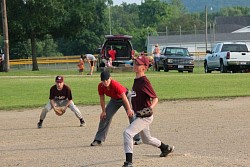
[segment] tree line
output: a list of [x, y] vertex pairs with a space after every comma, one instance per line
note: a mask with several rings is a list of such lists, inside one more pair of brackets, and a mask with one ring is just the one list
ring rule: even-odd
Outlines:
[[[38, 66], [36, 62], [36, 57], [42, 57], [70, 55], [78, 55], [88, 53], [97, 53], [98, 46], [102, 44], [104, 40], [104, 36], [108, 34], [125, 34], [133, 36], [132, 44], [137, 51], [141, 51], [145, 50], [145, 43], [148, 35], [158, 35], [158, 32], [162, 32], [166, 31], [173, 32], [178, 30], [181, 25], [183, 31], [191, 32], [195, 24], [197, 30], [205, 30], [205, 12], [191, 13], [187, 11], [181, 0], [172, 0], [168, 3], [160, 0], [146, 0], [139, 5], [123, 3], [120, 5], [113, 5], [113, 0], [21, 0], [12, 0], [7, 2], [7, 10], [9, 37], [10, 55], [10, 59], [28, 58], [31, 57], [33, 61], [33, 70], [39, 70]], [[216, 16], [249, 16], [250, 12], [250, 7], [231, 7], [221, 8], [218, 12], [208, 13], [208, 21], [212, 23]], [[3, 41], [2, 36], [0, 40]]]

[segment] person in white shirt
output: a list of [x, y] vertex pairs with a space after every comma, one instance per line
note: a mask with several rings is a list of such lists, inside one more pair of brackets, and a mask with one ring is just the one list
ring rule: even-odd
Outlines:
[[85, 54], [85, 56], [83, 56], [83, 59], [86, 59], [88, 61], [90, 68], [90, 72], [86, 75], [92, 75], [93, 73], [94, 68], [96, 63], [96, 59], [94, 55], [90, 54]]

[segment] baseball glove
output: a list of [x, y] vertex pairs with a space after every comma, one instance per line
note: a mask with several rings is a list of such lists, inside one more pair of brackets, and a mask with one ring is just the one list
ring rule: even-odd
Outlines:
[[58, 108], [54, 108], [56, 109], [54, 110], [56, 114], [56, 115], [61, 116], [65, 113], [66, 109], [65, 111], [64, 108], [60, 107], [56, 107]]
[[141, 110], [136, 112], [136, 116], [142, 118], [146, 117], [150, 117], [153, 113], [151, 108], [147, 107], [149, 108], [145, 108]]

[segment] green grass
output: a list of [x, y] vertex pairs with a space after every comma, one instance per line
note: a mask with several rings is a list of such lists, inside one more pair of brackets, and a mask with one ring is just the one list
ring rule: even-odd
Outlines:
[[[65, 75], [65, 83], [71, 87], [75, 104], [82, 105], [92, 105], [99, 104], [99, 98], [97, 90], [97, 86], [100, 81], [99, 73], [95, 72], [93, 76], [79, 76], [77, 71], [61, 70], [57, 71], [53, 70], [33, 71], [24, 71], [19, 70], [15, 71], [11, 71], [7, 73], [0, 73], [0, 110], [6, 110], [28, 108], [43, 107], [48, 102], [49, 90], [54, 83], [54, 79], [56, 75]], [[146, 73], [152, 84], [160, 100], [160, 101], [167, 100], [190, 99], [221, 98], [227, 97], [250, 96], [250, 88], [249, 90], [250, 77], [249, 73], [221, 74], [217, 72], [205, 75], [201, 68], [200, 70], [195, 70], [193, 74], [184, 72], [185, 73], [180, 73], [173, 71], [167, 73], [162, 71], [160, 72], [149, 71]], [[131, 72], [127, 72], [125, 73], [111, 73], [112, 77], [130, 89], [132, 86], [135, 74]]]

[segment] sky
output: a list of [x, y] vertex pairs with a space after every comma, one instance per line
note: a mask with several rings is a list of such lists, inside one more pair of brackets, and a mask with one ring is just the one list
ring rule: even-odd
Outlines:
[[123, 3], [121, 2], [126, 2], [128, 4], [135, 3], [139, 5], [141, 4], [141, 0], [113, 0], [114, 5], [119, 5]]

